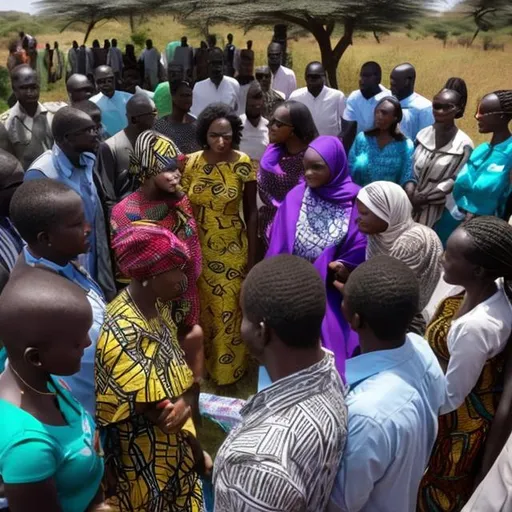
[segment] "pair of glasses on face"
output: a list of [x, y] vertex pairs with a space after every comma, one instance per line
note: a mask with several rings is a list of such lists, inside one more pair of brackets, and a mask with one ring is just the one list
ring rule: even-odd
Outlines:
[[281, 121], [275, 118], [272, 118], [270, 121], [270, 126], [274, 125], [278, 128], [281, 128], [285, 126], [292, 128], [293, 128], [293, 126], [292, 124]]
[[261, 80], [266, 78], [270, 78], [270, 75], [268, 74], [261, 73], [256, 73], [255, 77], [256, 77], [257, 80]]
[[307, 74], [306, 78], [312, 80], [318, 80], [324, 78], [324, 75], [320, 74]]
[[444, 103], [446, 104], [440, 103], [433, 103], [433, 109], [435, 110], [444, 111], [448, 111], [452, 110], [456, 108], [456, 105], [455, 105], [451, 103]]
[[156, 109], [149, 112], [148, 112], [136, 115], [137, 116], [133, 116], [134, 118], [138, 118], [146, 116], [151, 116], [155, 117], [159, 114], [158, 113]]

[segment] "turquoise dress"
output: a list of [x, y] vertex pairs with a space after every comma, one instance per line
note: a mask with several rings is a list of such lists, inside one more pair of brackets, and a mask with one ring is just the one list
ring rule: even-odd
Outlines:
[[502, 217], [506, 206], [507, 200], [512, 191], [512, 187], [510, 183], [510, 174], [512, 170], [512, 136], [501, 143], [493, 146], [489, 143], [484, 143], [475, 148], [466, 164], [457, 176], [453, 190], [453, 198], [459, 211], [450, 211], [446, 208], [441, 218], [434, 227], [444, 245], [450, 235], [462, 222], [460, 213], [468, 212], [478, 216], [489, 215]]
[[63, 386], [53, 381], [54, 390], [58, 391], [57, 395], [60, 409], [67, 422], [63, 427], [44, 424], [27, 412], [0, 398], [0, 475], [5, 484], [26, 484], [40, 482], [49, 478], [54, 478], [61, 507], [63, 512], [85, 512], [97, 493], [103, 474], [103, 460], [98, 454], [99, 448], [94, 421]]
[[353, 181], [362, 187], [376, 181], [390, 181], [402, 186], [409, 182], [417, 182], [413, 170], [413, 160], [414, 146], [412, 141], [406, 138], [402, 141], [393, 140], [381, 149], [378, 144], [377, 138], [362, 132], [357, 135], [349, 154], [349, 168]]

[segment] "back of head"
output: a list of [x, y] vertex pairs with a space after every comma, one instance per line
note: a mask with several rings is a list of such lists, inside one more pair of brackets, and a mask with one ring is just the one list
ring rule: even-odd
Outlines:
[[464, 115], [468, 97], [468, 92], [466, 83], [463, 78], [454, 77], [450, 77], [443, 88], [447, 90], [454, 91], [460, 96], [460, 112], [456, 116], [456, 118], [462, 118]]
[[326, 308], [325, 286], [313, 265], [301, 258], [290, 255], [282, 255], [264, 260], [256, 265], [249, 273], [243, 284], [242, 299], [242, 307], [244, 314], [254, 323], [264, 322], [267, 327], [273, 330], [278, 338], [292, 349], [305, 349], [318, 347], [321, 327]]
[[295, 134], [300, 140], [309, 144], [313, 140], [318, 136], [318, 131], [309, 108], [302, 103], [294, 100], [287, 100], [281, 105], [289, 109], [291, 121], [293, 125]]
[[59, 109], [54, 116], [51, 127], [53, 136], [56, 141], [61, 141], [68, 134], [74, 132], [79, 131], [82, 124], [85, 127], [91, 125], [92, 121], [91, 117], [83, 111], [78, 109], [78, 108], [66, 106]]
[[512, 90], [498, 90], [493, 93], [498, 97], [500, 104], [501, 109], [503, 114], [507, 116], [508, 118], [512, 119]]
[[85, 113], [91, 117], [91, 118], [98, 117], [101, 119], [101, 109], [96, 104], [89, 100], [84, 100], [74, 104], [73, 103], [73, 107]]
[[494, 279], [502, 277], [508, 280], [512, 279], [512, 226], [503, 220], [492, 216], [483, 216], [481, 217], [476, 217], [464, 223], [461, 227], [473, 239], [473, 248], [465, 254], [466, 258], [473, 263], [480, 266], [487, 271], [490, 276]]
[[370, 329], [378, 340], [385, 342], [397, 342], [403, 340], [413, 318], [418, 311], [420, 294], [418, 281], [413, 272], [406, 264], [394, 258], [387, 256], [376, 256], [356, 268], [350, 275], [344, 289], [344, 311], [350, 321], [356, 313], [360, 319], [360, 327]]
[[56, 226], [62, 219], [62, 217], [65, 213], [62, 199], [72, 194], [77, 194], [69, 186], [54, 180], [47, 179], [24, 182], [16, 191], [12, 198], [10, 206], [10, 219], [24, 240], [29, 244], [37, 243], [37, 237], [39, 233], [48, 231]]
[[9, 281], [0, 296], [0, 330], [2, 334], [2, 341], [6, 348], [9, 356], [13, 361], [21, 359], [27, 347], [39, 348], [46, 351], [50, 344], [58, 343], [62, 344], [61, 350], [66, 350], [63, 341], [72, 342], [77, 339], [84, 340], [92, 323], [92, 312], [85, 293], [77, 285], [55, 273], [40, 269], [31, 269], [30, 274], [21, 274]]
[[18, 159], [10, 153], [0, 148], [0, 190], [3, 190], [23, 181], [23, 169]]
[[142, 114], [146, 114], [156, 107], [154, 103], [145, 93], [140, 93], [132, 96], [126, 105], [126, 113], [128, 118], [132, 117], [136, 117]]

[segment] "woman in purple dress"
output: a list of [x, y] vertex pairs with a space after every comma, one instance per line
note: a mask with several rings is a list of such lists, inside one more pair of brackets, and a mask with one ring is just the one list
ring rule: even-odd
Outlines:
[[278, 208], [290, 190], [297, 185], [304, 175], [303, 158], [309, 143], [318, 136], [318, 132], [310, 112], [306, 106], [299, 102], [290, 100], [277, 107], [269, 123], [269, 138], [271, 143], [267, 148], [261, 159], [257, 178], [259, 198], [262, 204], [259, 210], [258, 228], [260, 240], [264, 253], [267, 249], [271, 225]]
[[266, 257], [287, 253], [302, 257], [312, 262], [325, 282], [327, 294], [327, 309], [322, 328], [322, 342], [324, 347], [334, 352], [339, 373], [343, 376], [345, 368], [345, 360], [351, 357], [358, 345], [358, 339], [342, 316], [341, 309], [342, 296], [332, 283], [336, 281], [345, 282], [350, 272], [361, 263], [365, 261], [366, 239], [357, 226], [358, 213], [354, 203], [360, 187], [353, 183], [348, 170], [346, 154], [339, 139], [332, 136], [320, 136], [309, 144], [303, 160], [305, 181], [299, 184], [289, 192], [276, 214], [270, 236], [270, 243]]

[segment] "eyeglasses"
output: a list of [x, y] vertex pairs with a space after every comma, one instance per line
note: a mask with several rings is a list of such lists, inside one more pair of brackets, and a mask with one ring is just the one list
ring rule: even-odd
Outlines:
[[256, 73], [255, 77], [256, 77], [257, 80], [260, 80], [266, 78], [270, 78], [270, 74], [260, 73]]
[[158, 111], [155, 109], [150, 112], [142, 113], [132, 117], [137, 118], [145, 116], [151, 116], [155, 117], [158, 115]]
[[279, 120], [275, 118], [272, 118], [270, 121], [270, 126], [274, 125], [278, 128], [285, 126], [293, 128], [294, 127], [293, 124], [287, 123]]
[[321, 74], [307, 74], [306, 77], [307, 79], [314, 80], [318, 80], [324, 78], [325, 75]]
[[456, 108], [456, 105], [449, 103], [444, 104], [442, 103], [433, 103], [433, 109], [436, 110], [448, 111]]

